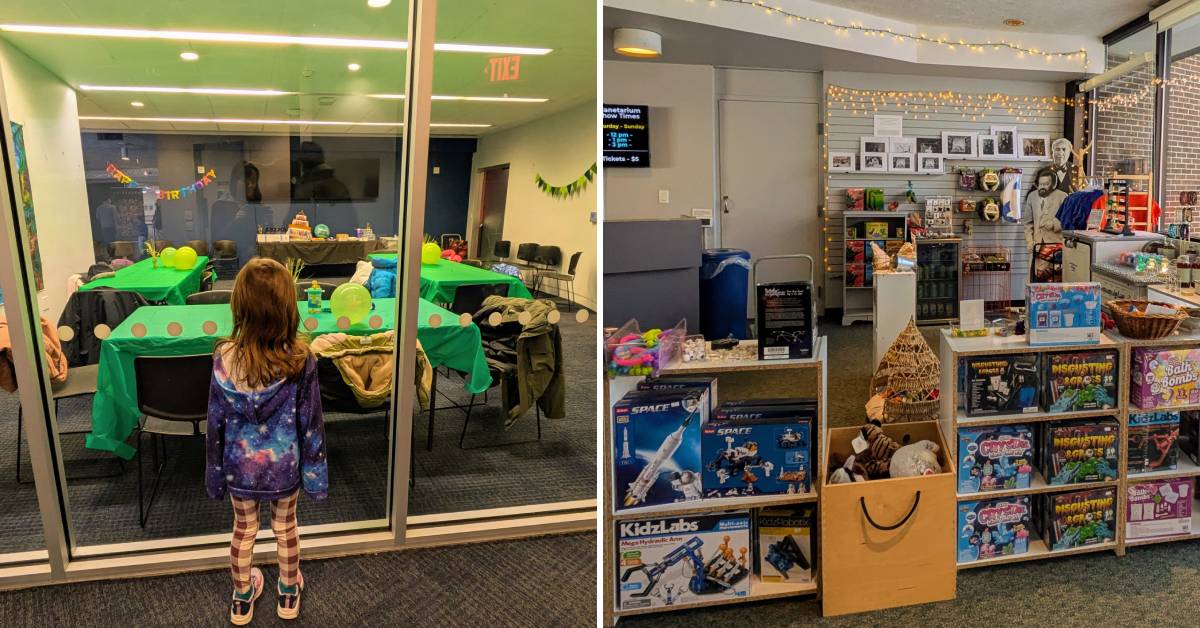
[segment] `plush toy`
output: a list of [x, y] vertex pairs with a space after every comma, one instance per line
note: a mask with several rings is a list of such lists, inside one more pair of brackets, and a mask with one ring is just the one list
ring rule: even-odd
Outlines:
[[939, 447], [933, 442], [926, 440], [922, 440], [901, 447], [894, 452], [889, 465], [890, 477], [894, 478], [927, 475], [935, 474], [941, 470], [938, 455]]
[[855, 454], [848, 456], [844, 463], [839, 464], [840, 456], [834, 453], [831, 457], [831, 469], [829, 479], [830, 484], [839, 484], [866, 481], [866, 472], [862, 465], [857, 463]]
[[868, 445], [867, 449], [857, 453], [858, 462], [862, 464], [869, 478], [876, 479], [888, 477], [891, 458], [901, 445], [885, 434], [879, 421], [868, 421], [861, 430], [861, 435]]

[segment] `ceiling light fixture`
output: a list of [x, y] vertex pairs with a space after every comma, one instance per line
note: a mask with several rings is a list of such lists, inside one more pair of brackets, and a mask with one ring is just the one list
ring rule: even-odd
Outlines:
[[[549, 98], [531, 97], [485, 96], [466, 96], [436, 95], [431, 96], [431, 100], [444, 101], [492, 102], [535, 103], [547, 102]], [[404, 99], [407, 97], [403, 94], [370, 94], [368, 97], [382, 99]]]
[[1010, 18], [1004, 20], [1004, 24], [1009, 27], [1015, 28], [1024, 26], [1026, 21], [1016, 18]]
[[[373, 49], [404, 50], [408, 48], [408, 41], [332, 37], [322, 36], [299, 36], [278, 34], [164, 30], [23, 24], [0, 24], [0, 31], [20, 33], [119, 38], [172, 40], [176, 41], [287, 45]], [[549, 48], [449, 43], [434, 43], [436, 51], [520, 55], [546, 55], [554, 50]]]
[[216, 88], [194, 88], [154, 86], [117, 86], [81, 84], [78, 89], [85, 91], [108, 92], [153, 93], [180, 94], [209, 95], [262, 96], [275, 96], [296, 94], [291, 92], [268, 89]]
[[130, 104], [133, 107], [137, 108], [141, 108], [145, 106], [143, 102], [139, 101], [131, 101]]
[[[79, 116], [78, 120], [85, 121], [176, 122], [183, 123], [252, 124], [276, 125], [361, 126], [396, 127], [405, 125], [401, 122], [373, 122], [351, 121], [307, 120], [253, 119], [231, 118], [154, 117], [106, 116]], [[492, 124], [468, 123], [431, 123], [430, 127], [445, 128], [489, 128]]]
[[186, 51], [180, 53], [180, 58], [185, 61], [195, 61], [199, 59], [199, 55], [194, 52]]
[[367, 0], [367, 5], [372, 8], [382, 8], [387, 6], [391, 4], [391, 0]]
[[616, 28], [613, 34], [613, 48], [616, 53], [626, 56], [638, 58], [654, 58], [662, 55], [662, 48], [661, 35], [655, 32], [642, 29], [628, 28]]
[[361, 65], [357, 63], [351, 63], [347, 65], [347, 69], [352, 72], [357, 72], [361, 69]]

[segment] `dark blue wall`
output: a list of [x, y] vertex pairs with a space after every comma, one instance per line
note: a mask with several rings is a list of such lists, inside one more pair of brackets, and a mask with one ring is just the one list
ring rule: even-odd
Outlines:
[[[424, 232], [436, 238], [444, 233], [462, 233], [467, 240], [472, 240], [472, 234], [466, 234], [466, 227], [470, 193], [473, 154], [478, 142], [474, 139], [433, 138], [430, 143], [427, 194], [427, 205]], [[433, 167], [440, 167], [440, 174], [433, 174]]]

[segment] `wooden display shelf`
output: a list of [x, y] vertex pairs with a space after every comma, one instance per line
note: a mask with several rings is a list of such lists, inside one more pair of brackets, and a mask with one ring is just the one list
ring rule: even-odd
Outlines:
[[960, 357], [968, 357], [982, 355], [1053, 352], [1082, 351], [1118, 348], [1122, 344], [1104, 334], [1100, 335], [1100, 342], [1089, 344], [1060, 344], [1032, 346], [1028, 344], [1026, 336], [1015, 336], [1001, 337], [993, 336], [956, 338], [951, 336], [948, 327], [940, 331], [949, 344], [949, 348]]
[[758, 575], [753, 575], [751, 581], [749, 594], [745, 596], [729, 596], [713, 595], [711, 599], [707, 599], [664, 607], [624, 610], [614, 610], [612, 614], [616, 617], [623, 617], [727, 605], [767, 600], [816, 593], [820, 587], [815, 581], [804, 583], [770, 583], [762, 582]]
[[[820, 356], [824, 350], [825, 337], [817, 337], [814, 342], [813, 352], [816, 357], [805, 359], [771, 360], [746, 359], [738, 360], [707, 360], [687, 362], [678, 361], [660, 370], [661, 375], [686, 374], [718, 374], [728, 372], [764, 371], [805, 368], [821, 368], [822, 364]], [[757, 355], [757, 340], [741, 340], [738, 347], [753, 347]], [[708, 351], [712, 354], [711, 343], [708, 343]]]
[[963, 427], [1030, 423], [1100, 417], [1115, 417], [1121, 414], [1120, 408], [1068, 412], [1053, 412], [1019, 413], [973, 417], [965, 415], [960, 409], [956, 416], [956, 422]]
[[1132, 547], [1179, 541], [1190, 540], [1200, 538], [1200, 501], [1193, 501], [1192, 508], [1191, 526], [1192, 530], [1188, 533], [1135, 539], [1125, 539], [1125, 547]]
[[612, 516], [615, 521], [660, 517], [665, 517], [757, 508], [813, 502], [817, 501], [818, 496], [815, 490], [800, 494], [764, 495], [705, 499], [671, 504], [629, 508], [614, 512]]
[[1158, 407], [1147, 409], [1143, 409], [1130, 402], [1128, 406], [1128, 412], [1132, 414], [1155, 412], [1183, 412], [1187, 411], [1200, 410], [1200, 404], [1193, 404], [1177, 406]]
[[1002, 556], [957, 564], [959, 570], [1044, 559], [1058, 558], [1118, 549], [1118, 543], [1114, 541], [1094, 545], [1061, 550], [1051, 551], [1044, 540], [1035, 537], [1031, 540], [1029, 549], [1026, 553]]
[[1151, 480], [1171, 478], [1192, 477], [1200, 476], [1200, 466], [1196, 465], [1185, 453], [1180, 452], [1176, 469], [1168, 469], [1137, 473], [1129, 473], [1127, 476], [1129, 483], [1137, 483]]
[[957, 495], [958, 501], [971, 501], [1001, 497], [1060, 492], [1067, 492], [1100, 488], [1119, 485], [1120, 479], [1060, 485], [1051, 485], [1046, 482], [1040, 470], [1035, 469], [1034, 476], [1031, 480], [1029, 488], [1004, 489], [971, 493], [961, 493]]
[[1105, 335], [1115, 342], [1123, 343], [1133, 347], [1157, 347], [1190, 346], [1200, 345], [1200, 332], [1184, 333], [1176, 333], [1161, 339], [1136, 339], [1126, 337], [1115, 331], [1106, 331]]

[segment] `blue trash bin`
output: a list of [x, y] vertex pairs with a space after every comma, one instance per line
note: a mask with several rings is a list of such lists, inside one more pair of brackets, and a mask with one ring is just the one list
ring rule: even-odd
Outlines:
[[750, 252], [739, 249], [721, 248], [705, 250], [702, 255], [702, 265], [700, 271], [700, 331], [707, 339], [713, 340], [731, 337], [739, 339], [747, 339], [747, 306], [749, 275], [751, 269]]

